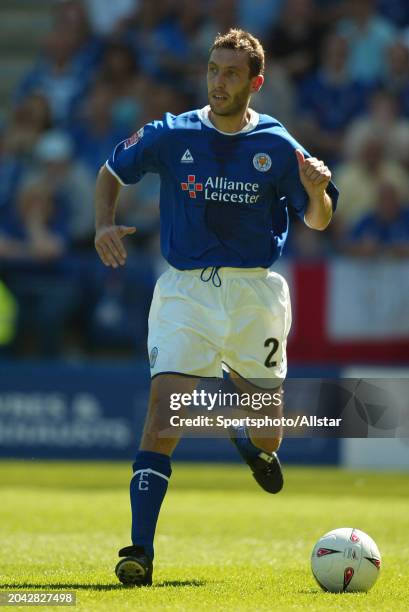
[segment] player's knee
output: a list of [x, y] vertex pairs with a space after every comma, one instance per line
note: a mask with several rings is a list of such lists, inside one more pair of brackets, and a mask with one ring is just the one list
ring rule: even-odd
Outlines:
[[171, 456], [173, 452], [176, 447], [178, 440], [170, 439], [161, 439], [156, 436], [152, 436], [148, 434], [143, 434], [139, 447], [139, 450], [144, 451], [148, 451], [162, 454], [166, 455]]
[[162, 429], [157, 427], [155, 423], [148, 423], [143, 432], [139, 446], [139, 450], [154, 452], [171, 456], [178, 443], [178, 438], [174, 438], [166, 435], [166, 432]]

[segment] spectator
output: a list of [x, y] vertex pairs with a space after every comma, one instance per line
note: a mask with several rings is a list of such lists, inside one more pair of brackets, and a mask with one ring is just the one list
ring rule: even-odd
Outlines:
[[104, 36], [109, 36], [121, 30], [125, 26], [127, 21], [134, 13], [138, 7], [138, 0], [107, 0], [85, 0], [85, 4], [92, 29], [96, 34]]
[[386, 71], [386, 54], [388, 46], [393, 42], [396, 30], [392, 24], [376, 13], [375, 0], [350, 0], [347, 5], [348, 9], [348, 16], [340, 21], [338, 27], [339, 33], [347, 39], [350, 48], [349, 63], [349, 70], [351, 78], [367, 84], [373, 84], [383, 77]]
[[251, 32], [256, 36], [264, 41], [268, 35], [269, 31], [274, 27], [279, 20], [283, 5], [283, 0], [237, 0], [237, 19], [239, 26], [246, 30]]
[[73, 39], [74, 59], [75, 63], [84, 74], [88, 74], [97, 69], [104, 46], [103, 40], [97, 36], [91, 28], [87, 11], [82, 0], [61, 0], [55, 4], [54, 13], [54, 28], [60, 31], [69, 31]]
[[399, 102], [400, 109], [402, 113], [409, 117], [409, 48], [402, 40], [398, 39], [393, 44], [389, 46], [387, 55], [388, 65], [388, 70], [382, 81], [384, 87], [395, 94]]
[[207, 89], [205, 76], [207, 69], [207, 62], [209, 55], [209, 50], [218, 32], [226, 32], [236, 21], [236, 0], [209, 0], [208, 11], [204, 13], [202, 21], [193, 41], [193, 49], [194, 56], [197, 60], [192, 67], [195, 79], [195, 90], [197, 106], [203, 105], [203, 101], [207, 99]]
[[266, 40], [267, 49], [273, 60], [279, 63], [287, 72], [294, 82], [299, 82], [317, 68], [319, 60], [319, 52], [324, 31], [324, 27], [317, 22], [313, 0], [286, 0], [280, 22], [272, 30]]
[[237, 4], [237, 0], [209, 0], [208, 11], [204, 12], [200, 30], [195, 39], [196, 49], [199, 53], [199, 57], [206, 61], [208, 57], [210, 48], [218, 32], [222, 32], [226, 31], [236, 22]]
[[206, 57], [204, 65], [202, 55], [198, 40], [201, 36], [206, 20], [203, 3], [193, 3], [189, 0], [183, 0], [175, 3], [178, 8], [178, 13], [177, 20], [180, 31], [179, 38], [184, 38], [186, 49], [186, 54], [184, 58], [176, 58], [176, 64], [173, 59], [169, 70], [174, 73], [175, 79], [167, 80], [167, 84], [192, 97], [192, 101], [198, 97], [198, 81], [207, 63], [208, 49], [206, 51]]
[[348, 47], [345, 39], [335, 32], [329, 34], [324, 43], [321, 55], [322, 61], [320, 68], [302, 83], [299, 90], [298, 111], [301, 122], [300, 129], [304, 143], [312, 149], [316, 155], [326, 160], [328, 164], [332, 165], [338, 161], [342, 150], [344, 133], [349, 123], [356, 117], [365, 110], [367, 104], [368, 88], [350, 78], [347, 68], [348, 60]]
[[22, 163], [12, 150], [7, 148], [3, 134], [0, 138], [0, 226], [5, 222], [14, 206], [14, 202], [20, 180], [22, 176], [24, 167]]
[[275, 116], [278, 120], [284, 124], [287, 129], [299, 129], [295, 123], [296, 109], [296, 103], [295, 88], [285, 69], [278, 63], [272, 63], [266, 67], [265, 74], [265, 81], [262, 88], [252, 102], [252, 108], [259, 112]]
[[62, 257], [66, 249], [68, 233], [64, 212], [55, 204], [52, 189], [44, 182], [30, 180], [22, 188], [19, 194], [17, 209], [12, 219], [2, 227], [0, 241], [0, 257], [3, 261], [14, 260], [50, 261]]
[[40, 136], [52, 126], [51, 111], [47, 100], [43, 95], [34, 93], [21, 100], [14, 109], [12, 113], [9, 125], [5, 131], [4, 140], [6, 149], [17, 157], [25, 159], [30, 158], [33, 150]]
[[129, 134], [127, 128], [114, 126], [113, 111], [114, 97], [108, 86], [101, 82], [95, 84], [85, 101], [80, 119], [71, 127], [71, 135], [73, 139], [75, 148], [75, 158], [83, 163], [93, 177], [95, 177], [100, 167], [106, 161], [116, 144], [126, 138]]
[[140, 61], [140, 66], [149, 77], [165, 82], [170, 82], [179, 77], [189, 55], [188, 45], [185, 37], [181, 31], [177, 18], [177, 13], [174, 9], [171, 0], [163, 0], [159, 3], [155, 3], [148, 0], [141, 0], [133, 29], [127, 33], [127, 41], [133, 45]]
[[374, 133], [370, 128], [364, 126], [361, 130], [354, 133], [354, 142], [352, 147], [350, 141], [350, 157], [339, 166], [335, 174], [335, 180], [340, 190], [339, 205], [334, 220], [337, 225], [344, 230], [349, 228], [353, 225], [365, 214], [371, 212], [375, 201], [380, 182], [388, 181], [399, 187], [402, 201], [407, 201], [409, 197], [408, 175], [399, 163], [386, 157], [383, 132]]
[[0, 257], [5, 281], [18, 301], [19, 315], [16, 343], [16, 349], [24, 349], [29, 338], [35, 340], [34, 350], [44, 357], [51, 357], [60, 353], [62, 346], [64, 325], [72, 311], [76, 300], [76, 289], [64, 264], [64, 258], [67, 248], [67, 228], [62, 210], [58, 206], [48, 185], [40, 182], [28, 182], [22, 189], [19, 195], [15, 217], [9, 224], [2, 227], [0, 235]]
[[409, 208], [404, 208], [400, 199], [399, 190], [393, 183], [381, 182], [378, 188], [376, 203], [373, 211], [363, 216], [352, 229], [347, 248], [347, 253], [354, 256], [369, 257], [379, 256], [409, 257]]
[[67, 230], [70, 242], [75, 247], [92, 247], [94, 230], [93, 195], [94, 181], [89, 171], [79, 162], [73, 160], [73, 144], [70, 138], [64, 132], [50, 131], [41, 138], [35, 150], [38, 166], [36, 172], [38, 179], [47, 184], [59, 202], [63, 203], [67, 218]]
[[50, 110], [46, 99], [42, 95], [32, 94], [22, 101], [13, 111], [9, 122], [0, 138], [0, 223], [5, 221], [15, 205], [15, 198], [18, 187], [27, 169], [27, 165], [31, 162], [34, 147], [43, 133], [50, 128], [51, 124]]
[[101, 84], [105, 85], [109, 91], [112, 97], [112, 111], [111, 111], [113, 122], [118, 128], [122, 128], [127, 131], [133, 131], [139, 123], [142, 110], [142, 105], [144, 80], [139, 73], [135, 56], [129, 47], [123, 44], [117, 43], [113, 43], [106, 48], [103, 57], [99, 73], [97, 78]]
[[328, 27], [332, 27], [338, 20], [345, 16], [346, 10], [346, 4], [345, 0], [313, 0], [316, 8], [316, 17], [318, 22]]
[[395, 148], [393, 157], [398, 161], [409, 177], [409, 130], [405, 129], [401, 131], [402, 132], [397, 131], [394, 139], [394, 146]]
[[395, 160], [400, 163], [404, 162], [408, 154], [405, 148], [409, 141], [409, 120], [400, 116], [398, 100], [394, 94], [386, 90], [378, 89], [371, 96], [367, 113], [350, 124], [345, 137], [345, 152], [348, 154], [350, 150], [352, 154], [357, 136], [362, 133], [370, 133], [382, 135], [384, 149], [386, 157], [391, 160]]
[[144, 110], [144, 114], [141, 118], [141, 126], [148, 122], [162, 117], [164, 113], [169, 112], [177, 115], [186, 111], [189, 106], [187, 96], [182, 94], [179, 90], [172, 86], [166, 84], [162, 84], [147, 81], [145, 92], [146, 99], [148, 99], [149, 103]]
[[76, 36], [68, 29], [54, 29], [47, 36], [44, 42], [43, 53], [32, 70], [28, 73], [19, 86], [16, 99], [20, 101], [32, 93], [40, 93], [46, 98], [50, 106], [53, 121], [60, 124], [66, 124], [73, 115], [76, 108], [88, 85], [89, 73], [75, 61], [76, 49]]

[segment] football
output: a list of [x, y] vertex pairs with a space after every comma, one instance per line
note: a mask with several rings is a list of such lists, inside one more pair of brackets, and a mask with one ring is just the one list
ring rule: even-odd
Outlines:
[[372, 538], [362, 531], [352, 528], [340, 528], [331, 531], [322, 536], [314, 546], [311, 557], [311, 564], [312, 572], [318, 584], [323, 590], [331, 592], [366, 592], [373, 586], [379, 575], [381, 563], [381, 557], [378, 547]]

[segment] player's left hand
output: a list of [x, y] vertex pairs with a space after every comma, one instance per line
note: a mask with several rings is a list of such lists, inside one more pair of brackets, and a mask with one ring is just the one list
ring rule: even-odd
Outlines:
[[302, 151], [298, 149], [295, 152], [297, 158], [299, 171], [300, 179], [305, 189], [310, 197], [313, 197], [317, 195], [322, 195], [331, 180], [331, 172], [322, 160], [312, 157], [306, 159]]

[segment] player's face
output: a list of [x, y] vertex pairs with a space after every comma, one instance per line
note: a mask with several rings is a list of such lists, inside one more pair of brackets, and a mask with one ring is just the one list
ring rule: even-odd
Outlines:
[[229, 116], [238, 114], [247, 107], [251, 93], [257, 90], [256, 81], [259, 77], [250, 78], [248, 56], [244, 51], [238, 51], [230, 49], [215, 49], [211, 54], [208, 64], [207, 79], [208, 94], [209, 104], [213, 113], [216, 115]]

